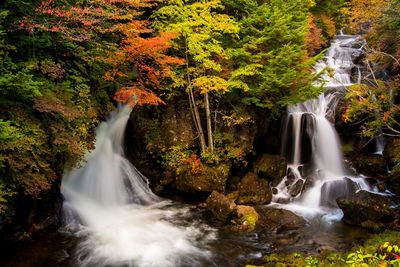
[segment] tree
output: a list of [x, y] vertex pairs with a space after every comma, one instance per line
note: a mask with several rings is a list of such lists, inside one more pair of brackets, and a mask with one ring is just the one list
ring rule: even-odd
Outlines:
[[232, 76], [229, 81], [232, 88], [244, 92], [243, 103], [267, 109], [277, 113], [280, 108], [289, 104], [298, 102], [317, 95], [320, 91], [313, 88], [310, 83], [312, 77], [311, 72], [312, 60], [307, 60], [305, 41], [308, 30], [308, 22], [310, 2], [297, 0], [293, 1], [271, 0], [260, 5], [251, 13], [241, 20], [240, 42], [238, 47], [230, 50], [234, 64]]
[[182, 64], [183, 60], [165, 54], [170, 47], [169, 41], [175, 36], [171, 34], [163, 33], [157, 36], [151, 36], [152, 31], [149, 27], [149, 21], [141, 17], [146, 8], [154, 6], [153, 0], [142, 0], [138, 1], [124, 0], [109, 1], [105, 0], [76, 1], [73, 5], [63, 1], [46, 0], [41, 3], [36, 10], [37, 17], [24, 20], [20, 22], [20, 26], [32, 31], [40, 29], [41, 30], [59, 34], [65, 39], [83, 46], [90, 46], [93, 52], [90, 56], [89, 61], [97, 60], [111, 65], [111, 70], [104, 74], [105, 80], [115, 82], [119, 90], [114, 98], [118, 101], [132, 105], [152, 104], [156, 105], [164, 102], [153, 92], [160, 88], [163, 80], [167, 78], [171, 72], [171, 65]]
[[[211, 122], [210, 93], [223, 93], [229, 91], [228, 81], [222, 74], [222, 62], [229, 57], [222, 42], [225, 35], [236, 35], [239, 30], [238, 26], [231, 17], [225, 14], [217, 13], [224, 8], [219, 0], [194, 1], [178, 0], [179, 1], [167, 0], [161, 8], [155, 12], [154, 17], [155, 21], [153, 26], [158, 30], [177, 33], [177, 37], [173, 40], [174, 52], [186, 60], [182, 68], [175, 69], [175, 73], [172, 87], [185, 89], [188, 95], [192, 116], [199, 138], [201, 151], [204, 152], [208, 147], [212, 152], [214, 147], [212, 123]], [[203, 95], [207, 132], [208, 145], [207, 145], [201, 117], [196, 99], [197, 94]]]

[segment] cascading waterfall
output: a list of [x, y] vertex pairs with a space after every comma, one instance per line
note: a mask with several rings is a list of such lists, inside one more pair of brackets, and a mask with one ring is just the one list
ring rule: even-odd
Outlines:
[[87, 155], [86, 162], [82, 167], [65, 174], [62, 183], [61, 191], [65, 199], [64, 204], [64, 211], [66, 223], [66, 229], [81, 239], [77, 249], [76, 261], [73, 265], [82, 266], [200, 266], [200, 258], [203, 262], [210, 257], [210, 253], [201, 246], [206, 242], [214, 238], [214, 232], [203, 225], [179, 222], [179, 217], [184, 217], [188, 210], [184, 208], [177, 208], [167, 201], [163, 201], [151, 192], [146, 178], [125, 158], [123, 146], [124, 134], [131, 108], [125, 107], [111, 117], [107, 122], [103, 122], [97, 130], [95, 149]]
[[[341, 32], [333, 41], [324, 58], [316, 64], [315, 71], [318, 73], [328, 68], [329, 72], [322, 75], [325, 91], [316, 100], [311, 100], [288, 107], [286, 123], [283, 129], [283, 140], [282, 151], [288, 162], [288, 169], [286, 177], [276, 186], [273, 202], [277, 203], [306, 217], [313, 217], [317, 214], [327, 215], [327, 218], [333, 218], [338, 219], [342, 216], [336, 204], [336, 198], [354, 193], [359, 189], [370, 190], [369, 186], [364, 179], [352, 176], [346, 172], [339, 139], [334, 127], [330, 121], [334, 119], [335, 109], [346, 87], [353, 84], [351, 78], [352, 67], [356, 67], [353, 62], [360, 52], [360, 48], [355, 48], [357, 43], [362, 46], [363, 42], [357, 36], [345, 35]], [[361, 71], [357, 74], [360, 81]]]

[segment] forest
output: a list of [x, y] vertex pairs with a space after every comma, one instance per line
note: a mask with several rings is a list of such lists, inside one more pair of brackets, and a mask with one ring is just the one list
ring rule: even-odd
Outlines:
[[[398, 93], [400, 77], [400, 0], [10, 0], [5, 0], [0, 5], [0, 246], [6, 257], [0, 259], [1, 266], [400, 266], [400, 99]], [[107, 241], [117, 233], [130, 239], [96, 243], [100, 235]], [[113, 225], [113, 234], [105, 231], [107, 222]], [[317, 232], [330, 232], [325, 237], [318, 237]], [[147, 238], [139, 236], [149, 230]]]

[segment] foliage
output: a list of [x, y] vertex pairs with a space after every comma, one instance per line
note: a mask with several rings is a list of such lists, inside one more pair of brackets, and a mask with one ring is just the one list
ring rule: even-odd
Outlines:
[[381, 1], [373, 1], [353, 0], [348, 3], [348, 8], [343, 11], [349, 16], [350, 27], [363, 33], [368, 43], [365, 50], [366, 53], [364, 63], [366, 65], [368, 72], [363, 78], [362, 84], [352, 86], [349, 91], [346, 97], [348, 101], [343, 118], [345, 122], [360, 122], [361, 135], [372, 138], [378, 135], [394, 136], [396, 137], [400, 136], [399, 110], [399, 106], [396, 100], [399, 86], [400, 56], [400, 48], [398, 44], [400, 36], [400, 27], [398, 15], [400, 10], [399, 1], [395, 0]]
[[71, 5], [64, 1], [45, 0], [35, 9], [39, 17], [34, 20], [27, 19], [19, 24], [31, 31], [37, 29], [59, 33], [64, 38], [75, 43], [83, 44], [88, 42], [101, 52], [96, 52], [95, 59], [109, 64], [113, 68], [105, 73], [105, 79], [117, 82], [121, 88], [116, 96], [116, 100], [122, 103], [127, 103], [131, 105], [158, 104], [164, 103], [152, 90], [161, 88], [161, 83], [171, 72], [171, 65], [184, 63], [181, 59], [164, 54], [170, 47], [169, 42], [175, 35], [163, 33], [158, 36], [148, 36], [153, 31], [148, 27], [149, 21], [140, 18], [145, 9], [153, 5], [153, 0], [143, 0], [137, 1], [119, 0], [115, 1], [93, 0]]
[[307, 60], [305, 43], [308, 21], [310, 2], [306, 1], [291, 1], [273, 0], [260, 5], [251, 13], [241, 21], [242, 28], [240, 33], [241, 39], [239, 47], [229, 50], [234, 62], [232, 75], [230, 79], [230, 86], [236, 90], [241, 90], [245, 92], [243, 102], [247, 104], [253, 104], [259, 107], [267, 108], [276, 112], [281, 107], [317, 95], [320, 91], [313, 88], [310, 84], [312, 62]]
[[400, 237], [399, 232], [384, 232], [386, 233], [376, 235], [369, 239], [367, 241], [363, 246], [353, 248], [349, 253], [342, 253], [326, 252], [318, 256], [309, 256], [299, 253], [293, 253], [289, 255], [271, 254], [264, 257], [265, 265], [263, 266], [298, 266], [317, 267], [340, 266], [357, 267], [366, 266], [370, 267], [393, 266], [400, 266], [400, 252], [399, 247]]
[[373, 86], [365, 84], [357, 84], [350, 87], [348, 92], [345, 97], [347, 104], [344, 112], [342, 118], [344, 122], [360, 122], [361, 134], [363, 136], [373, 138], [381, 131], [386, 135], [399, 135], [397, 116], [398, 116], [400, 109], [399, 105], [394, 104], [392, 100], [393, 96], [397, 90], [397, 83], [386, 84], [382, 81], [378, 81], [377, 85]]

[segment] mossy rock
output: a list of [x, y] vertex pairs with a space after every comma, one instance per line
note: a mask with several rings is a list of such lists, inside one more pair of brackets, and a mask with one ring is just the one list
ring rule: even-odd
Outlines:
[[276, 231], [287, 230], [292, 230], [300, 228], [306, 226], [306, 221], [301, 217], [297, 215], [290, 211], [282, 209], [267, 207], [259, 207], [258, 211], [261, 216], [260, 220], [260, 224], [261, 224], [265, 227], [270, 230]]
[[393, 139], [388, 139], [384, 151], [384, 156], [391, 162], [400, 162], [400, 138], [391, 138]]
[[400, 209], [391, 207], [391, 201], [388, 197], [361, 190], [353, 195], [337, 199], [337, 203], [344, 213], [343, 221], [348, 224], [359, 226], [375, 231], [379, 231], [388, 228], [399, 229]]
[[235, 211], [236, 207], [236, 205], [233, 200], [232, 200], [226, 196], [217, 192], [218, 191], [213, 191], [207, 199], [207, 207], [213, 214], [216, 218], [222, 221], [226, 221], [231, 214]]
[[274, 187], [278, 184], [286, 174], [286, 162], [283, 158], [278, 155], [264, 154], [258, 157], [254, 163], [254, 172], [261, 178], [266, 178], [272, 182]]
[[230, 171], [230, 167], [227, 163], [222, 163], [215, 166], [204, 164], [201, 165], [197, 173], [193, 173], [189, 167], [182, 169], [178, 175], [177, 173], [175, 184], [177, 189], [183, 192], [189, 193], [204, 192], [210, 192], [215, 191], [222, 192], [225, 190], [226, 182], [228, 178]]
[[356, 168], [357, 172], [374, 177], [378, 176], [381, 177], [387, 174], [387, 165], [386, 160], [383, 156], [371, 154], [372, 155], [361, 155], [352, 161], [353, 166]]
[[266, 204], [270, 203], [272, 198], [272, 193], [268, 181], [262, 179], [258, 179], [254, 173], [247, 173], [242, 179], [238, 185], [238, 193], [237, 204]]
[[237, 218], [236, 221], [237, 225], [232, 226], [230, 230], [241, 232], [246, 232], [253, 231], [255, 228], [259, 219], [259, 215], [253, 207], [249, 206], [241, 205], [237, 205], [235, 209], [235, 214]]
[[400, 196], [400, 171], [394, 171], [387, 177], [386, 182], [387, 189], [394, 193], [398, 196]]

